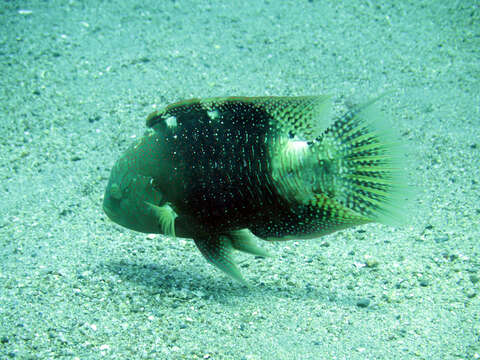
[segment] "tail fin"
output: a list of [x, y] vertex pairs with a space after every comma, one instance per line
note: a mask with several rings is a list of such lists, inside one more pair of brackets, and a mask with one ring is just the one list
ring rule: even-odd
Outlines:
[[316, 184], [320, 191], [349, 209], [372, 221], [384, 223], [397, 223], [401, 221], [402, 198], [406, 189], [402, 175], [403, 168], [401, 158], [402, 153], [400, 144], [384, 120], [380, 112], [376, 110], [373, 104], [377, 98], [362, 105], [355, 107], [339, 118], [314, 142], [313, 147], [317, 165]]

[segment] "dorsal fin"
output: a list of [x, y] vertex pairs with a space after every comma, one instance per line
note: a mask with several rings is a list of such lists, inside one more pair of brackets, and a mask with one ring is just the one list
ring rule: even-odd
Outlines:
[[177, 110], [186, 107], [193, 107], [200, 106], [206, 108], [212, 108], [227, 103], [249, 103], [263, 109], [272, 116], [275, 121], [271, 125], [277, 128], [280, 132], [289, 134], [292, 138], [296, 136], [305, 140], [313, 139], [318, 136], [325, 130], [328, 125], [331, 105], [330, 96], [326, 95], [320, 96], [278, 97], [220, 97], [201, 99], [194, 98], [194, 99], [183, 100], [170, 105], [163, 109], [152, 113], [148, 115], [146, 123], [148, 127], [155, 129], [156, 125], [167, 118]]
[[282, 133], [287, 133], [292, 137], [297, 137], [303, 140], [310, 140], [321, 134], [326, 128], [331, 120], [329, 118], [331, 106], [331, 97], [327, 95], [319, 96], [282, 97], [273, 97], [265, 98], [263, 105], [266, 111], [271, 114], [274, 119], [278, 121], [277, 125]]

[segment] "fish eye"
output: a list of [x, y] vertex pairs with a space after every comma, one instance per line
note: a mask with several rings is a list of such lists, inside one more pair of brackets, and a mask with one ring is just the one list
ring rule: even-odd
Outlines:
[[122, 197], [122, 192], [120, 186], [116, 183], [115, 183], [111, 185], [110, 189], [110, 193], [111, 197], [117, 200], [120, 200]]

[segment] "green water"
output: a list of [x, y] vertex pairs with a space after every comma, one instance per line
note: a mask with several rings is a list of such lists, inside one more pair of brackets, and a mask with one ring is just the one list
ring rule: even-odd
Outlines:
[[[434, 1], [376, 3], [372, 1], [188, 1], [3, 1], [0, 6], [0, 359], [473, 359], [480, 358], [480, 241], [480, 60], [480, 9], [475, 1], [440, 2]], [[406, 207], [407, 224], [395, 227], [373, 224], [338, 232], [318, 239], [259, 244], [273, 255], [265, 259], [239, 255], [236, 259], [251, 288], [238, 284], [205, 262], [191, 240], [141, 234], [117, 226], [104, 215], [101, 204], [110, 169], [120, 154], [146, 131], [145, 118], [151, 112], [179, 100], [192, 97], [330, 94], [348, 106], [386, 92], [393, 91], [379, 104], [400, 136], [407, 155], [405, 176], [415, 196]]]

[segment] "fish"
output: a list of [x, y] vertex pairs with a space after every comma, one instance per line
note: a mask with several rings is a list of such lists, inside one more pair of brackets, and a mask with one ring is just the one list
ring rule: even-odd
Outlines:
[[335, 118], [332, 114], [332, 97], [327, 95], [288, 97], [231, 97], [197, 98], [176, 102], [148, 115], [146, 123], [148, 129], [144, 136], [131, 145], [113, 166], [104, 195], [103, 210], [114, 223], [138, 232], [162, 234], [169, 237], [191, 238], [206, 260], [239, 282], [247, 285], [233, 257], [236, 250], [261, 257], [268, 257], [269, 253], [258, 245], [258, 240], [277, 241], [296, 239], [313, 239], [344, 229], [373, 222], [394, 225], [401, 221], [405, 184], [400, 142], [383, 114], [375, 105], [379, 97], [351, 107]]

